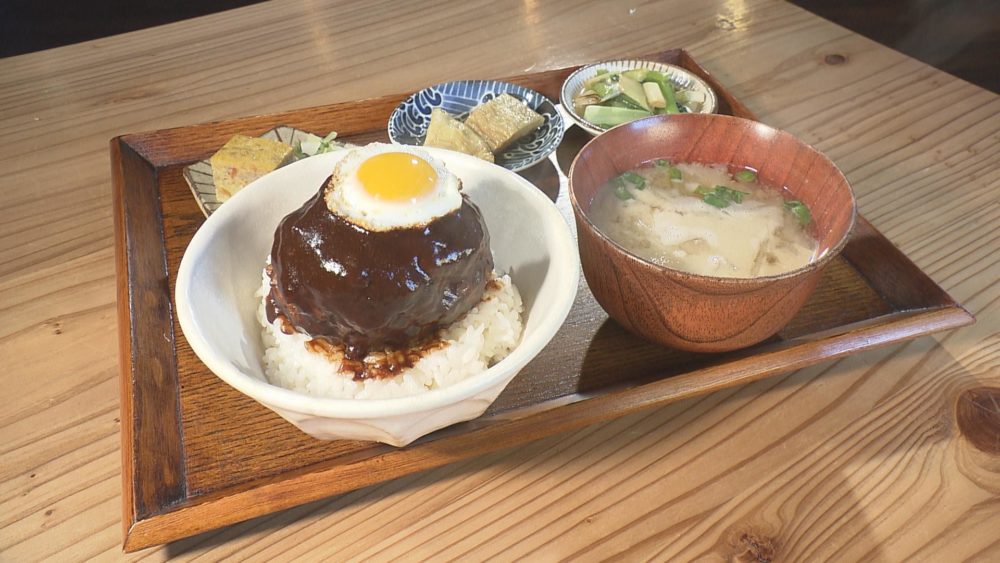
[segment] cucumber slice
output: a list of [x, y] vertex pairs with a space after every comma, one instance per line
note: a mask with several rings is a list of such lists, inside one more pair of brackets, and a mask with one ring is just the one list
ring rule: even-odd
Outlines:
[[601, 127], [610, 127], [652, 115], [649, 111], [618, 107], [611, 107], [592, 105], [586, 108], [584, 115], [585, 119]]
[[622, 76], [626, 76], [635, 80], [641, 83], [642, 82], [646, 81], [649, 71], [648, 69], [641, 68], [629, 70], [622, 72]]
[[600, 101], [603, 102], [619, 96], [623, 93], [621, 86], [618, 82], [597, 82], [590, 87], [596, 95], [600, 97]]
[[622, 75], [618, 83], [620, 87], [622, 95], [626, 96], [644, 110], [652, 111], [647, 100], [642, 84], [638, 81], [632, 78]]

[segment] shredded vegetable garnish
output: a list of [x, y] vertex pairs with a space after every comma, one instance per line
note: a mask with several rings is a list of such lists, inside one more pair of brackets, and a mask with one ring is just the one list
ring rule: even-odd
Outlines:
[[300, 142], [298, 148], [300, 153], [305, 156], [313, 156], [331, 151], [335, 148], [332, 141], [338, 136], [334, 130], [324, 137], [320, 137], [309, 133], [306, 138]]

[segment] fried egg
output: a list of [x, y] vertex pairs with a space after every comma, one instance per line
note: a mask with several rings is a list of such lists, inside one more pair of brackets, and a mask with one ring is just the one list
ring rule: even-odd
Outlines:
[[330, 211], [370, 231], [380, 231], [421, 226], [462, 207], [461, 182], [439, 161], [420, 149], [402, 146], [374, 143], [367, 146], [354, 149], [342, 158], [335, 168], [325, 195], [326, 204]]

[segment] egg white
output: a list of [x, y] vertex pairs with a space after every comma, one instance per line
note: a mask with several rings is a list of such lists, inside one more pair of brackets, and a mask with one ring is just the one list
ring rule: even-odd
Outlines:
[[[462, 204], [460, 180], [446, 168], [444, 164], [418, 148], [378, 143], [374, 143], [353, 149], [340, 160], [334, 170], [325, 193], [325, 201], [330, 211], [360, 226], [372, 231], [381, 231], [422, 226], [460, 208]], [[429, 163], [437, 175], [437, 179], [432, 189], [421, 196], [402, 201], [391, 201], [378, 198], [368, 193], [357, 177], [357, 170], [362, 163], [375, 155], [388, 152], [401, 152], [415, 155]]]

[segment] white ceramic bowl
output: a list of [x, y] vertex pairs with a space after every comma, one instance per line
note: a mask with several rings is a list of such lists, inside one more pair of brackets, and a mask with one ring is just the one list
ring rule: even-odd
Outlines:
[[577, 125], [592, 135], [598, 135], [608, 129], [590, 122], [574, 110], [572, 99], [584, 89], [584, 82], [597, 75], [598, 69], [604, 69], [614, 73], [641, 68], [658, 71], [664, 74], [676, 90], [680, 89], [698, 92], [703, 96], [705, 101], [696, 113], [714, 113], [718, 106], [717, 96], [710, 86], [701, 78], [678, 66], [657, 62], [632, 59], [621, 59], [601, 62], [581, 67], [568, 76], [561, 87], [560, 98], [561, 105], [568, 117]]
[[402, 446], [434, 430], [481, 415], [525, 364], [541, 351], [564, 322], [576, 294], [579, 272], [577, 250], [566, 221], [547, 197], [523, 178], [500, 167], [463, 154], [440, 149], [427, 149], [462, 180], [465, 192], [481, 209], [489, 230], [496, 270], [509, 273], [524, 301], [522, 340], [509, 356], [483, 373], [444, 388], [405, 398], [366, 400], [318, 398], [267, 383], [263, 370], [261, 329], [255, 317], [258, 303], [253, 294], [259, 288], [262, 268], [271, 247], [276, 226], [285, 215], [301, 206], [316, 191], [345, 152], [323, 154], [283, 167], [246, 187], [210, 216], [193, 238], [184, 255], [178, 273], [175, 296], [179, 323], [194, 352], [218, 377], [316, 438], [372, 440]]

